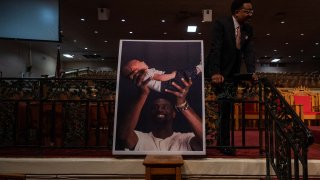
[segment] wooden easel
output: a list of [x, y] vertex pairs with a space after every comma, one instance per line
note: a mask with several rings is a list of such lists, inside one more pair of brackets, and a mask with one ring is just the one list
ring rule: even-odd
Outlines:
[[175, 179], [177, 180], [181, 180], [181, 166], [184, 164], [183, 159], [181, 155], [147, 155], [145, 158], [143, 163], [146, 167], [146, 173], [145, 171], [146, 180], [151, 180], [153, 175], [160, 175], [158, 176], [167, 175], [175, 175]]

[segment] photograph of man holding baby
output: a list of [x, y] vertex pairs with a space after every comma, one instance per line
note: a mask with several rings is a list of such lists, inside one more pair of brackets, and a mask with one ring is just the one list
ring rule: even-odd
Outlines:
[[132, 40], [121, 40], [119, 52], [118, 77], [116, 106], [114, 139], [113, 154], [136, 154], [140, 155], [149, 154], [164, 154], [201, 155], [205, 154], [204, 101], [203, 54], [203, 42], [194, 40], [190, 41]]

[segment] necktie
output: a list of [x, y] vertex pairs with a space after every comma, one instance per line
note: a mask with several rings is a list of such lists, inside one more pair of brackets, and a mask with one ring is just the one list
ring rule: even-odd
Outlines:
[[236, 29], [236, 45], [237, 49], [240, 49], [241, 47], [241, 43], [240, 45], [241, 39], [241, 34], [240, 27], [239, 25]]
[[[241, 48], [241, 32], [240, 27], [239, 25], [236, 29], [236, 48], [239, 49]], [[247, 73], [246, 66], [243, 59], [242, 58], [240, 65], [240, 73], [242, 74]]]

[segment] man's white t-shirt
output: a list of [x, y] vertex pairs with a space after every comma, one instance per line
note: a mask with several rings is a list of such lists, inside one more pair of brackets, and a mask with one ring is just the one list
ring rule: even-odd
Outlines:
[[188, 133], [174, 132], [171, 136], [164, 139], [157, 138], [153, 136], [152, 132], [146, 133], [144, 133], [139, 131], [135, 131], [138, 137], [138, 141], [135, 147], [134, 151], [192, 151], [192, 149], [190, 145], [190, 141], [195, 135], [194, 133], [190, 132]]

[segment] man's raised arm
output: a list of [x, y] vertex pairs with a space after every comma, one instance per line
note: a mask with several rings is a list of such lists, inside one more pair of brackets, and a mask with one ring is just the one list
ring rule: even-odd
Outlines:
[[177, 91], [168, 90], [167, 88], [166, 92], [176, 95], [176, 107], [184, 116], [187, 120], [191, 126], [195, 135], [196, 136], [192, 138], [190, 142], [190, 146], [191, 146], [193, 150], [203, 150], [203, 131], [201, 118], [199, 116], [189, 105], [189, 104], [186, 99], [187, 95], [192, 84], [192, 81], [190, 77], [188, 81], [184, 79], [182, 79], [183, 84], [184, 82], [184, 87], [179, 86], [179, 85], [175, 83], [171, 84], [176, 87]]
[[128, 111], [124, 119], [123, 124], [120, 129], [119, 135], [119, 139], [124, 142], [125, 142], [127, 149], [128, 147], [131, 151], [135, 147], [138, 141], [138, 138], [134, 131], [138, 122], [140, 118], [140, 114], [145, 103], [150, 92], [150, 89], [145, 85], [147, 84], [149, 80], [143, 81], [145, 74], [145, 71], [135, 72], [129, 75], [133, 77], [133, 80], [136, 84], [139, 89], [140, 87], [140, 92], [137, 98], [133, 102]]

